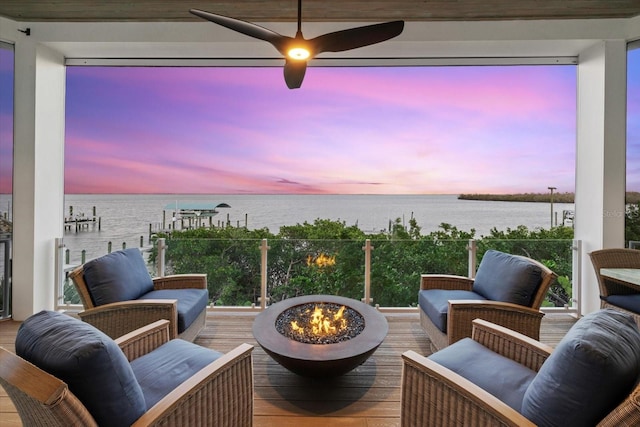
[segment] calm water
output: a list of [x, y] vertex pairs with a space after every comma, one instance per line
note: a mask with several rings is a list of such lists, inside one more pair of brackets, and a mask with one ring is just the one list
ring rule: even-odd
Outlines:
[[[267, 227], [272, 233], [277, 233], [281, 226], [313, 221], [318, 218], [345, 221], [347, 225], [356, 225], [366, 232], [373, 233], [388, 229], [389, 223], [399, 217], [406, 225], [412, 216], [416, 219], [424, 234], [437, 230], [441, 223], [448, 223], [465, 232], [475, 228], [477, 237], [488, 234], [491, 228], [495, 227], [500, 230], [524, 225], [531, 229], [540, 227], [548, 228], [550, 224], [550, 205], [544, 203], [493, 202], [458, 200], [456, 195], [230, 195], [204, 196], [200, 195], [67, 195], [65, 199], [65, 216], [69, 215], [70, 206], [76, 215], [83, 213], [87, 216], [92, 216], [93, 206], [101, 220], [101, 231], [94, 227], [79, 232], [65, 231], [64, 242], [70, 252], [72, 264], [78, 262], [84, 248], [87, 252], [87, 259], [106, 253], [108, 242], [112, 242], [114, 250], [122, 247], [123, 242], [129, 247], [139, 246], [141, 236], [147, 245], [150, 225], [157, 227], [170, 222], [173, 210], [167, 205], [174, 205], [177, 201], [223, 203], [229, 204], [231, 208], [218, 209], [221, 213], [214, 218], [214, 224], [230, 220], [232, 225], [246, 225], [251, 229]], [[554, 210], [561, 223], [563, 210], [574, 210], [573, 204], [555, 203]]]

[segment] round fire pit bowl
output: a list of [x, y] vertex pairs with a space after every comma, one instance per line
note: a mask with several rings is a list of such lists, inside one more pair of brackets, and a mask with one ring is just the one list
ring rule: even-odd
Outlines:
[[[287, 299], [270, 306], [256, 317], [253, 324], [253, 335], [258, 343], [274, 360], [287, 369], [299, 375], [307, 377], [333, 377], [345, 374], [366, 361], [382, 342], [386, 336], [388, 331], [387, 320], [378, 310], [357, 300], [337, 296], [321, 295], [312, 295]], [[283, 314], [299, 306], [320, 304], [343, 306], [349, 311], [354, 310], [360, 324], [359, 333], [352, 337], [335, 343], [305, 343], [288, 337], [278, 331], [276, 325]]]

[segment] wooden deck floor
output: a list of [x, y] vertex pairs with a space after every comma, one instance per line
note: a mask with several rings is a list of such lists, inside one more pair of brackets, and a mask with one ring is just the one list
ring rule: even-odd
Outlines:
[[[410, 349], [423, 354], [430, 354], [428, 338], [421, 328], [417, 314], [388, 314], [389, 330], [387, 338], [374, 354], [362, 365], [344, 376], [327, 380], [308, 379], [289, 372], [271, 359], [256, 343], [252, 335], [253, 314], [217, 313], [208, 315], [207, 324], [195, 342], [203, 346], [225, 352], [239, 344], [245, 342], [256, 345], [253, 355], [254, 365], [254, 426], [259, 427], [275, 426], [280, 427], [313, 427], [330, 425], [334, 427], [386, 427], [399, 426], [400, 405], [401, 353]], [[553, 346], [558, 342], [575, 321], [573, 317], [565, 315], [548, 315], [542, 320], [541, 341]], [[17, 427], [22, 425], [13, 405], [4, 390], [0, 388], [0, 424], [4, 427]], [[14, 352], [15, 336], [19, 323], [12, 321], [0, 321], [0, 345]]]

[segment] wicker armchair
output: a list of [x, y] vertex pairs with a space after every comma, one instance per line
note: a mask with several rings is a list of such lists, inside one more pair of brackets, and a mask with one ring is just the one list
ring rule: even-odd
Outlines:
[[[252, 345], [242, 344], [202, 368], [163, 397], [134, 422], [132, 426], [150, 426], [154, 425], [177, 426], [210, 425], [229, 427], [248, 427], [252, 425], [253, 411]], [[81, 401], [82, 396], [76, 396], [65, 382], [0, 346], [0, 383], [13, 402], [24, 426], [98, 426], [95, 417]], [[160, 320], [115, 340], [129, 362], [151, 353], [169, 341], [169, 321]], [[111, 401], [111, 396], [104, 395], [105, 402]]]
[[635, 268], [640, 269], [640, 250], [623, 248], [611, 248], [593, 251], [589, 255], [597, 278], [600, 294], [601, 304], [601, 308], [610, 308], [624, 312], [633, 316], [637, 324], [640, 326], [640, 288], [636, 286], [620, 281], [605, 277], [600, 274], [601, 268]]
[[[135, 248], [120, 250], [87, 262], [73, 270], [69, 275], [75, 286], [85, 310], [79, 313], [80, 319], [95, 326], [113, 339], [160, 319], [170, 320], [170, 339], [178, 337], [192, 342], [204, 326], [206, 321], [206, 307], [208, 299], [206, 274], [183, 274], [151, 278], [139, 250]], [[182, 321], [182, 310], [189, 311], [191, 307], [184, 307], [180, 300], [184, 292], [189, 293], [184, 300], [200, 304], [195, 319]], [[114, 288], [121, 287], [121, 293], [127, 293], [128, 298], [117, 296], [114, 291], [107, 290], [107, 284]], [[99, 292], [110, 292], [109, 297], [100, 299], [95, 295]], [[134, 295], [130, 290], [139, 287], [143, 290]], [[86, 272], [89, 267], [93, 273], [89, 279]], [[203, 295], [192, 296], [195, 291]], [[140, 285], [141, 280], [145, 285]]]
[[[538, 271], [532, 282], [530, 297], [525, 298], [526, 303], [520, 304], [483, 298], [476, 291], [476, 281], [471, 278], [452, 275], [422, 274], [419, 294], [421, 326], [430, 338], [432, 350], [437, 351], [463, 338], [471, 336], [473, 319], [480, 318], [506, 327], [535, 339], [539, 339], [540, 324], [544, 315], [539, 309], [546, 296], [548, 289], [557, 276], [548, 268], [539, 262], [530, 258], [493, 251], [487, 251], [478, 269], [477, 279], [480, 278], [481, 271], [491, 286], [495, 284], [499, 285], [510, 286], [505, 279], [505, 270], [494, 272], [490, 271], [495, 262], [491, 264], [484, 260], [497, 256], [500, 263], [506, 261], [506, 268], [512, 268], [513, 261], [523, 260], [526, 268], [532, 267]], [[454, 291], [445, 293], [445, 307], [441, 307], [447, 317], [443, 325], [438, 325], [426, 312], [422, 292], [429, 290]], [[494, 277], [487, 277], [488, 273]]]
[[[402, 355], [403, 365], [401, 408], [401, 427], [419, 427], [428, 426], [449, 427], [454, 426], [465, 427], [488, 426], [535, 427], [535, 423], [501, 399], [490, 393], [480, 386], [463, 376], [469, 373], [457, 373], [434, 360], [420, 355], [413, 351], [407, 351]], [[539, 377], [544, 364], [554, 352], [552, 348], [530, 338], [495, 324], [478, 319], [473, 322], [473, 340], [497, 355], [502, 356], [533, 371]], [[575, 420], [585, 404], [595, 405], [590, 396], [601, 396], [599, 384], [594, 384], [589, 397], [569, 403], [570, 408], [562, 408], [565, 423], [538, 423], [548, 425], [583, 425], [603, 427], [632, 426], [640, 425], [640, 385], [635, 377], [626, 382], [627, 388], [621, 392], [622, 397], [601, 414], [594, 417], [600, 421], [588, 422]], [[568, 382], [549, 380], [549, 388], [542, 390], [551, 400], [564, 393]], [[499, 387], [508, 388], [490, 371], [487, 377]], [[557, 409], [552, 404], [539, 408], [537, 412], [543, 413]], [[573, 374], [584, 378], [589, 366], [580, 366], [583, 371]], [[444, 350], [452, 350], [461, 343], [456, 343]], [[505, 394], [510, 394], [512, 390], [505, 390]], [[593, 375], [599, 375], [597, 369]], [[462, 352], [461, 357], [467, 356]], [[601, 359], [604, 364], [609, 363]]]

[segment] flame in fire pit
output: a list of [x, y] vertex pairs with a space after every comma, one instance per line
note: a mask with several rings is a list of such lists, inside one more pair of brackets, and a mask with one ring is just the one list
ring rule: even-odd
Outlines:
[[[328, 309], [319, 307], [316, 305], [311, 316], [309, 324], [310, 331], [315, 335], [319, 335], [334, 334], [346, 328], [347, 326], [347, 322], [343, 315], [346, 306], [341, 306], [339, 310], [335, 313]], [[291, 329], [296, 332], [301, 334], [305, 334], [305, 327], [297, 324], [299, 323], [295, 320], [291, 322]]]
[[309, 302], [287, 308], [278, 315], [275, 326], [277, 331], [288, 338], [300, 342], [310, 344], [332, 344], [349, 340], [362, 332], [365, 326], [364, 318], [359, 312], [348, 306], [334, 303], [316, 302]]

